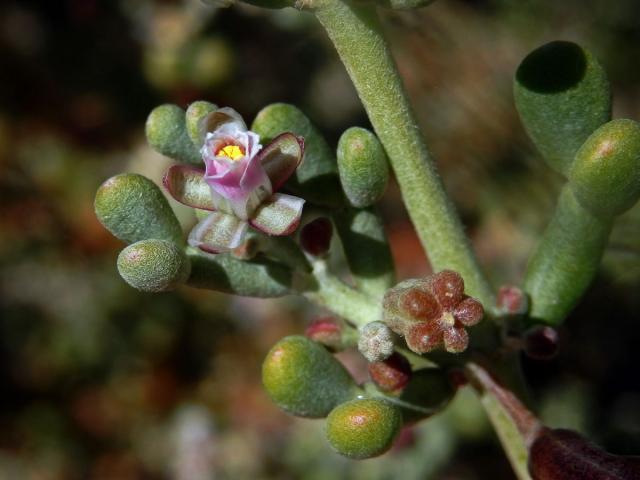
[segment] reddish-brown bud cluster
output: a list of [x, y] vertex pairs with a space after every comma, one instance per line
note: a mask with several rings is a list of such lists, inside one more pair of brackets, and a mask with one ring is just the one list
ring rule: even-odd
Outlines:
[[333, 232], [333, 227], [331, 221], [325, 217], [319, 217], [303, 226], [300, 232], [300, 243], [304, 251], [314, 256], [321, 256], [327, 253], [329, 249]]
[[333, 351], [338, 351], [343, 348], [342, 333], [342, 327], [331, 317], [321, 317], [316, 319], [309, 325], [305, 331], [305, 336], [323, 345]]
[[446, 270], [425, 278], [404, 281], [388, 291], [384, 299], [384, 321], [391, 329], [405, 337], [407, 344], [412, 351], [420, 354], [432, 351], [443, 346], [448, 352], [457, 353], [464, 351], [468, 345], [468, 334], [465, 328], [477, 324], [484, 316], [484, 309], [478, 301], [464, 294], [464, 283], [462, 277], [454, 271]]
[[380, 390], [391, 393], [399, 393], [407, 384], [411, 377], [411, 366], [408, 360], [401, 354], [395, 352], [390, 357], [383, 361], [370, 363], [368, 367], [370, 377]]

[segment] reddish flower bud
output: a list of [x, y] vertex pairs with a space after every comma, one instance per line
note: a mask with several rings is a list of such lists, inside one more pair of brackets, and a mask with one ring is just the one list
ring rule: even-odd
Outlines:
[[371, 379], [377, 386], [381, 390], [385, 392], [398, 393], [404, 388], [409, 381], [411, 376], [411, 366], [408, 360], [401, 354], [395, 352], [390, 357], [383, 361], [379, 362], [370, 363], [368, 368]]
[[337, 351], [343, 349], [342, 334], [342, 329], [340, 325], [336, 323], [335, 319], [331, 317], [323, 317], [313, 320], [305, 330], [305, 336], [323, 345], [333, 351]]
[[484, 315], [484, 309], [478, 301], [470, 297], [467, 297], [456, 306], [453, 312], [455, 319], [465, 326], [471, 326], [475, 325], [481, 321]]
[[461, 276], [456, 272], [449, 270], [445, 270], [435, 274], [432, 278], [432, 290], [442, 307], [448, 310], [454, 308], [462, 300], [464, 292], [464, 282]]
[[525, 314], [528, 310], [528, 299], [526, 293], [516, 286], [507, 285], [500, 288], [497, 297], [497, 307], [506, 314], [515, 315], [520, 315]]
[[636, 480], [640, 479], [640, 457], [628, 457], [609, 454], [592, 443], [574, 431], [563, 429], [549, 429], [545, 428], [531, 446], [529, 454], [529, 470], [533, 480], [600, 480], [615, 479]]
[[531, 358], [538, 360], [549, 360], [557, 355], [559, 348], [559, 334], [555, 329], [549, 326], [537, 326], [526, 332], [524, 336], [524, 348], [525, 354]]
[[319, 217], [310, 222], [302, 227], [300, 234], [300, 242], [304, 251], [314, 256], [322, 256], [328, 252], [333, 232], [333, 227], [331, 221], [325, 217]]

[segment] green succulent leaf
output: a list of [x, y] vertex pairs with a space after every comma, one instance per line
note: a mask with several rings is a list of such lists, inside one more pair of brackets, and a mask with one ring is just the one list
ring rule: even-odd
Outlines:
[[183, 250], [174, 243], [166, 240], [150, 239], [140, 241], [128, 246], [120, 253], [117, 263], [118, 270], [123, 279], [134, 288], [146, 292], [159, 292], [173, 290], [188, 279], [190, 268], [190, 264]]
[[357, 388], [349, 373], [323, 346], [303, 336], [289, 336], [278, 342], [267, 355], [262, 368], [262, 378], [265, 389], [274, 402], [282, 409], [296, 416], [318, 418], [327, 416], [334, 407], [354, 396]]
[[260, 256], [248, 261], [239, 260], [228, 253], [214, 255], [203, 252], [195, 248], [188, 248], [187, 252], [191, 265], [191, 273], [187, 281], [190, 286], [243, 296], [266, 298], [282, 297], [292, 292], [293, 275], [291, 270], [280, 263]]
[[326, 435], [330, 444], [338, 453], [353, 459], [365, 459], [374, 457], [382, 454], [390, 448], [402, 425], [402, 417], [399, 408], [384, 399], [376, 398], [356, 399], [337, 406], [328, 416], [326, 426]]
[[150, 114], [146, 121], [145, 132], [149, 144], [153, 149], [166, 156], [178, 161], [198, 165], [202, 165], [202, 157], [199, 150], [192, 141], [187, 131], [185, 116], [185, 111], [176, 105], [169, 104], [165, 104], [155, 108]]
[[186, 129], [189, 137], [196, 148], [200, 149], [204, 143], [205, 138], [208, 130], [207, 126], [206, 117], [218, 108], [215, 104], [205, 101], [196, 101], [188, 106], [185, 116]]
[[560, 173], [567, 174], [577, 151], [587, 138], [599, 127], [611, 119], [611, 92], [606, 73], [603, 68], [589, 51], [574, 43], [563, 41], [554, 41], [535, 50], [526, 57], [517, 70], [514, 83], [514, 92], [516, 105], [523, 123], [529, 135], [550, 166]]
[[99, 188], [96, 194], [94, 205], [97, 218], [114, 236], [127, 243], [131, 243], [152, 238], [172, 241], [180, 245], [184, 242], [181, 227], [175, 215], [161, 191], [152, 181], [141, 175], [128, 173], [114, 176], [103, 183]]
[[335, 157], [325, 140], [316, 128], [304, 114], [295, 106], [282, 103], [278, 103], [267, 106], [258, 113], [252, 125], [251, 129], [260, 135], [262, 143], [266, 144], [283, 132], [290, 132], [304, 139], [305, 145], [305, 153], [303, 161], [296, 171], [295, 175], [286, 184], [287, 188], [312, 202], [320, 205], [333, 206], [339, 205], [342, 200], [342, 196]]
[[439, 412], [448, 404], [455, 394], [455, 390], [448, 379], [445, 371], [435, 368], [427, 368], [419, 370], [413, 372], [408, 384], [402, 391], [400, 397], [392, 400], [400, 406], [402, 411], [403, 421], [406, 423], [414, 422], [426, 418]]
[[389, 176], [389, 170], [387, 156], [381, 143], [373, 133], [363, 128], [353, 127], [344, 132], [340, 138], [337, 149], [337, 160], [341, 184], [344, 191], [352, 206], [362, 208], [370, 206], [380, 200], [387, 187]]

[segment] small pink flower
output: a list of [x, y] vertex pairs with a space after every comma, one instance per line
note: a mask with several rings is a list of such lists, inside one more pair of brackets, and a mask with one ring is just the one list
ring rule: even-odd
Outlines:
[[293, 173], [302, 159], [304, 151], [304, 140], [290, 133], [283, 133], [263, 148], [257, 133], [248, 130], [241, 116], [229, 107], [217, 109], [202, 121], [213, 130], [206, 133], [201, 150], [205, 170], [179, 165], [172, 166], [164, 177], [165, 187], [176, 200], [195, 208], [214, 212], [199, 223], [192, 231], [189, 237], [189, 244], [208, 252], [215, 253], [232, 250], [241, 245], [249, 225], [270, 235], [289, 235], [298, 227], [304, 200], [290, 195], [274, 193]]

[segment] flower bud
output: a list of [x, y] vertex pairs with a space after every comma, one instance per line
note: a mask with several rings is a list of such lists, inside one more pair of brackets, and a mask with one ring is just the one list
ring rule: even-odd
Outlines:
[[114, 236], [127, 243], [132, 243], [142, 240], [152, 238], [166, 240], [179, 244], [184, 244], [182, 229], [175, 215], [161, 191], [152, 181], [141, 175], [135, 174], [121, 174], [110, 178], [101, 185], [96, 193], [94, 205], [97, 218]]
[[134, 288], [146, 292], [158, 292], [172, 290], [187, 280], [190, 269], [190, 263], [182, 250], [172, 242], [164, 240], [151, 239], [140, 241], [128, 246], [120, 253], [117, 263], [118, 270], [123, 279]]
[[324, 417], [335, 407], [353, 396], [357, 388], [348, 372], [322, 345], [302, 336], [289, 336], [278, 342], [267, 355], [262, 367], [262, 378], [265, 389], [274, 402], [281, 408], [296, 416], [316, 418]]
[[555, 328], [548, 326], [537, 326], [526, 332], [524, 336], [524, 351], [527, 356], [533, 359], [540, 360], [549, 360], [553, 358], [557, 355], [559, 348], [559, 334]]
[[579, 150], [569, 175], [569, 179], [571, 187], [581, 205], [595, 214], [607, 217], [618, 215], [632, 207], [640, 197], [640, 124], [632, 120], [618, 119], [603, 125], [590, 136]]
[[394, 333], [384, 323], [376, 321], [366, 324], [361, 330], [358, 342], [358, 348], [360, 352], [369, 362], [379, 362], [384, 360], [391, 356], [394, 351]]
[[340, 138], [337, 149], [337, 160], [341, 184], [344, 191], [351, 204], [355, 207], [362, 208], [370, 206], [380, 200], [386, 189], [389, 176], [389, 170], [387, 156], [381, 143], [373, 133], [363, 128], [354, 127], [345, 131]]
[[633, 457], [614, 455], [607, 453], [576, 432], [564, 429], [549, 429], [545, 428], [531, 446], [529, 454], [529, 471], [533, 480], [591, 480], [622, 479], [627, 480], [640, 479], [640, 457]]
[[611, 96], [610, 87], [605, 71], [589, 51], [573, 43], [564, 41], [554, 41], [535, 50], [526, 57], [518, 68], [514, 83], [515, 102], [522, 121], [528, 134], [551, 167], [560, 173], [567, 174], [577, 151], [587, 138], [599, 127], [611, 119]]
[[342, 334], [342, 330], [341, 326], [337, 324], [334, 318], [330, 317], [322, 317], [314, 320], [305, 330], [305, 336], [316, 342], [320, 343], [332, 351], [340, 351], [343, 347]]
[[300, 243], [304, 251], [314, 256], [321, 256], [325, 254], [329, 251], [331, 240], [333, 233], [333, 227], [331, 221], [325, 217], [320, 217], [315, 219], [303, 226], [300, 232]]
[[185, 111], [175, 105], [169, 104], [165, 104], [154, 108], [146, 120], [145, 131], [148, 143], [153, 149], [162, 154], [173, 159], [183, 162], [198, 165], [202, 165], [202, 156], [200, 153], [199, 148], [195, 146], [187, 132], [185, 117]]
[[388, 450], [391, 446], [402, 425], [401, 415], [398, 408], [385, 400], [376, 398], [351, 400], [338, 406], [328, 415], [326, 426], [326, 435], [330, 444], [338, 453], [353, 459], [365, 459], [380, 455]]
[[342, 195], [335, 158], [325, 139], [305, 115], [295, 106], [282, 103], [278, 103], [267, 106], [258, 113], [252, 125], [251, 130], [259, 134], [263, 143], [267, 143], [283, 132], [290, 132], [305, 139], [305, 151], [304, 160], [297, 169], [294, 177], [288, 180], [287, 185], [293, 192], [316, 204], [335, 207], [342, 203]]
[[412, 370], [409, 361], [401, 354], [394, 352], [391, 356], [384, 360], [379, 362], [370, 363], [368, 367], [369, 374], [372, 380], [381, 391], [392, 393], [399, 393], [408, 383], [411, 377]]
[[507, 285], [501, 287], [498, 292], [497, 299], [497, 308], [502, 312], [509, 315], [524, 315], [528, 310], [528, 299], [526, 293], [516, 286]]

